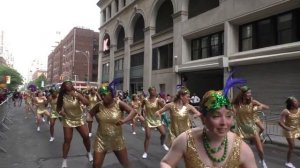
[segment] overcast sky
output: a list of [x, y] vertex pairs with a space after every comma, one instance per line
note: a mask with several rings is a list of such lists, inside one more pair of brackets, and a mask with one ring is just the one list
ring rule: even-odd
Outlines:
[[[14, 58], [14, 68], [22, 74], [24, 78], [28, 78], [28, 73], [30, 69], [35, 70], [36, 62], [39, 62], [39, 67], [47, 68], [47, 58], [53, 49], [53, 46], [58, 45], [54, 42], [61, 40], [70, 32], [73, 27], [82, 27], [97, 31], [100, 25], [100, 9], [96, 4], [99, 0], [0, 0], [0, 31], [4, 31], [4, 37], [7, 48]], [[34, 62], [33, 60], [38, 60]]]

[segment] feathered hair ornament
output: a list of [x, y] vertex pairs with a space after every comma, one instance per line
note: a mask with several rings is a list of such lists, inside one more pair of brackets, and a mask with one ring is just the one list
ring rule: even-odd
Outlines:
[[245, 79], [239, 78], [233, 78], [232, 76], [234, 72], [233, 70], [232, 73], [231, 71], [226, 81], [226, 83], [223, 89], [223, 94], [226, 98], [228, 97], [228, 93], [231, 88], [237, 85], [241, 85], [246, 84], [247, 81]]
[[115, 79], [110, 83], [109, 84], [107, 83], [101, 84], [101, 85], [98, 90], [98, 93], [101, 95], [107, 95], [111, 93], [113, 98], [115, 95], [115, 89], [116, 85], [120, 83], [121, 82], [121, 78], [117, 78]]
[[30, 89], [32, 93], [33, 92], [37, 91], [37, 89], [36, 85], [32, 84], [30, 84], [27, 88], [29, 91]]

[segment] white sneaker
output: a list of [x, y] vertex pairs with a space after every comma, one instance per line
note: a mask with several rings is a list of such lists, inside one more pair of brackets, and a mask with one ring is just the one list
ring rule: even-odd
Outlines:
[[131, 133], [134, 135], [137, 133], [135, 131]]
[[46, 121], [43, 117], [42, 120], [43, 122], [47, 122]]
[[63, 159], [62, 166], [62, 168], [67, 168], [67, 160], [65, 159]]
[[54, 137], [50, 137], [50, 138], [49, 142], [53, 142], [55, 138]]
[[88, 152], [88, 159], [91, 163], [93, 161], [93, 157], [91, 153], [92, 152]]
[[142, 127], [142, 131], [145, 131], [145, 129], [146, 128]]
[[38, 125], [37, 129], [38, 133], [40, 131], [40, 127]]
[[142, 156], [143, 159], [146, 159], [147, 157], [148, 156], [146, 152], [144, 152]]
[[165, 149], [163, 150], [169, 151], [169, 149], [167, 145], [163, 144], [162, 147]]
[[285, 162], [285, 166], [289, 168], [297, 168], [290, 162], [286, 163]]
[[260, 161], [262, 168], [268, 168], [264, 160], [263, 160], [261, 161]]
[[92, 137], [92, 133], [89, 133], [89, 137]]

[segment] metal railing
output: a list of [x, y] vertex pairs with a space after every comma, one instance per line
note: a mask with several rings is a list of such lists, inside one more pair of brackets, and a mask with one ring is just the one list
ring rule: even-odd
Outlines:
[[265, 129], [262, 136], [263, 136], [263, 142], [265, 142], [268, 138], [272, 144], [273, 142], [271, 136], [282, 136], [282, 129], [279, 125], [280, 118], [280, 114], [276, 114], [269, 112], [264, 113], [266, 112], [259, 111], [258, 114], [265, 127]]
[[[0, 106], [0, 142], [3, 140], [7, 139], [7, 137], [5, 133], [4, 132], [10, 129], [9, 128], [7, 124], [9, 124], [13, 122], [10, 120], [8, 115], [11, 109], [11, 95], [9, 95], [6, 100], [1, 103]], [[1, 142], [0, 144], [0, 151], [5, 152], [6, 154], [7, 150], [2, 146], [1, 147]]]

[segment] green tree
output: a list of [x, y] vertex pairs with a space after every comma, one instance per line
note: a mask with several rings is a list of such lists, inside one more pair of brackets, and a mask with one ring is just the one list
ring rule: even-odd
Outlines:
[[7, 84], [7, 88], [11, 90], [14, 90], [18, 88], [19, 86], [23, 84], [23, 80], [22, 77], [19, 72], [18, 72], [14, 69], [9, 67], [6, 65], [0, 65], [0, 76], [9, 76], [11, 77], [11, 81], [10, 84]]
[[[36, 79], [33, 81], [36, 86], [41, 89], [46, 86], [44, 85], [47, 85], [47, 79], [45, 75], [43, 74], [41, 75]], [[43, 85], [42, 87], [42, 83], [44, 83]]]

